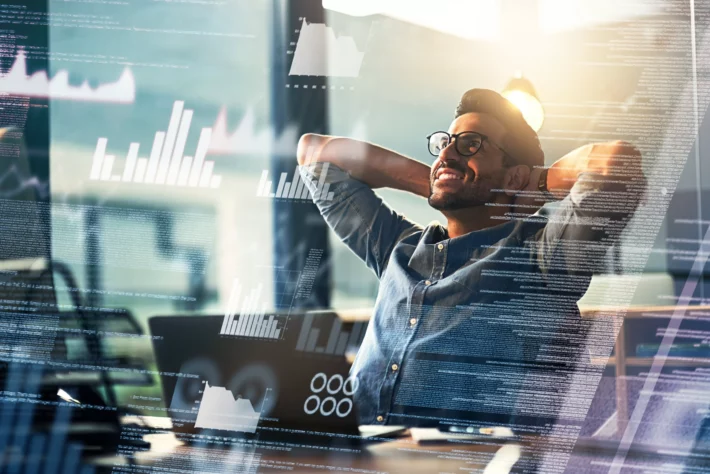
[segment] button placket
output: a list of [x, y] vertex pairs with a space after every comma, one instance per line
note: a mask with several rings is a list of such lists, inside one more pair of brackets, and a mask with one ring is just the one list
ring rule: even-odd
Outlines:
[[[378, 404], [374, 413], [387, 413], [391, 410], [394, 398], [395, 389], [401, 368], [401, 362], [404, 358], [407, 350], [417, 331], [407, 331], [407, 336], [398, 339], [397, 343], [393, 350], [385, 372], [382, 386], [380, 390]], [[404, 321], [419, 320], [414, 317], [410, 314], [413, 308], [420, 307], [423, 303], [426, 288], [420, 285], [416, 285], [407, 304], [407, 311], [410, 319]], [[375, 419], [379, 421], [380, 415]]]
[[432, 276], [437, 280], [443, 279], [446, 266], [446, 253], [447, 246], [443, 243], [438, 243], [434, 252], [433, 257], [433, 263]]

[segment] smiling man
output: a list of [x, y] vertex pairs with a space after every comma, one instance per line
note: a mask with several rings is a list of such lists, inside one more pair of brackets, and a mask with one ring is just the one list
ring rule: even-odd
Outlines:
[[[543, 426], [557, 420], [579, 421], [581, 405], [594, 394], [595, 384], [573, 382], [593, 373], [585, 349], [587, 335], [576, 304], [586, 291], [593, 273], [602, 269], [604, 254], [618, 237], [637, 206], [645, 185], [639, 152], [626, 142], [599, 143], [575, 149], [546, 169], [539, 139], [515, 106], [493, 90], [474, 89], [464, 93], [448, 131], [437, 131], [427, 137], [428, 152], [436, 157], [431, 167], [376, 145], [346, 138], [307, 134], [299, 141], [298, 156], [302, 174], [328, 226], [378, 275], [380, 285], [372, 319], [351, 372], [361, 380], [356, 398], [362, 423], [434, 426], [441, 424]], [[383, 186], [418, 194], [446, 217], [447, 226], [434, 222], [423, 228], [390, 209], [372, 190]], [[320, 178], [331, 184], [332, 201], [315, 192]], [[552, 210], [541, 204], [559, 199]]]

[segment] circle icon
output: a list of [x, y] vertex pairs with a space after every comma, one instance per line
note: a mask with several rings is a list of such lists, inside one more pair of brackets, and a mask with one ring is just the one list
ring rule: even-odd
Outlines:
[[343, 385], [343, 393], [348, 396], [352, 396], [357, 390], [359, 386], [359, 380], [356, 376], [351, 376], [346, 379]]
[[[353, 404], [352, 400], [348, 398], [344, 398], [338, 402], [336, 409], [336, 415], [339, 417], [343, 418], [347, 416], [351, 411], [353, 406]], [[345, 403], [347, 406], [347, 410], [343, 412], [341, 408]]]
[[[315, 413], [319, 408], [321, 404], [320, 399], [317, 395], [310, 395], [306, 400], [304, 404], [304, 412], [309, 415], [311, 415]], [[311, 408], [309, 408], [309, 404], [310, 400], [315, 402], [315, 407]]]
[[[328, 380], [327, 389], [328, 393], [332, 395], [336, 394], [342, 389], [343, 385], [343, 378], [340, 374], [335, 374]], [[331, 387], [333, 381], [337, 381], [338, 384], [336, 389]]]
[[[347, 397], [352, 396], [357, 390], [359, 386], [359, 379], [354, 376], [345, 378], [340, 374], [335, 374], [329, 377], [326, 373], [320, 372], [314, 375], [310, 383], [310, 387], [312, 394], [304, 401], [304, 412], [308, 415], [312, 415], [319, 411], [322, 416], [328, 417], [335, 413], [338, 417], [343, 418], [349, 415], [353, 408], [353, 402], [351, 398], [343, 398], [339, 400], [334, 396], [342, 392]], [[322, 399], [318, 394], [325, 390], [330, 395]]]
[[[320, 393], [326, 386], [328, 384], [328, 380], [326, 374], [321, 372], [316, 374], [311, 381], [310, 387], [312, 392], [316, 393]], [[315, 382], [322, 378], [322, 383], [318, 389], [314, 385]]]
[[[337, 403], [334, 397], [331, 396], [324, 398], [320, 405], [320, 413], [324, 416], [330, 416], [336, 409]], [[327, 403], [328, 405], [326, 409]]]
[[179, 370], [181, 374], [197, 374], [200, 378], [193, 378], [179, 377], [176, 383], [170, 403], [170, 410], [192, 410], [196, 416], [195, 401], [201, 398], [200, 392], [204, 387], [202, 381], [207, 381], [211, 384], [218, 385], [222, 382], [220, 370], [214, 361], [205, 357], [198, 357], [189, 360], [182, 364]]
[[235, 374], [230, 380], [227, 385], [227, 389], [231, 391], [235, 394], [239, 394], [243, 398], [249, 399], [254, 409], [258, 409], [262, 415], [268, 415], [274, 407], [278, 399], [279, 380], [276, 374], [270, 366], [264, 363], [258, 362], [244, 367]]

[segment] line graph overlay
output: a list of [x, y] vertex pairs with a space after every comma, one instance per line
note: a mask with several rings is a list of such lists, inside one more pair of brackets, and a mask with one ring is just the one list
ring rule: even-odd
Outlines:
[[349, 36], [337, 36], [333, 29], [321, 23], [309, 23], [303, 18], [290, 70], [288, 76], [321, 76], [358, 78], [360, 70], [365, 53], [358, 50], [353, 38]]
[[41, 180], [35, 176], [26, 176], [16, 165], [12, 165], [0, 175], [0, 198], [13, 198], [21, 195], [26, 192], [36, 193], [40, 199], [45, 199], [49, 194], [49, 182]]
[[255, 116], [253, 109], [247, 109], [239, 123], [232, 132], [228, 132], [227, 111], [224, 106], [219, 112], [212, 128], [213, 134], [208, 150], [210, 154], [251, 154], [264, 155], [273, 154], [281, 156], [295, 156], [296, 149], [299, 135], [296, 127], [292, 125], [285, 128], [278, 136], [272, 127], [267, 127], [257, 132]]
[[225, 388], [216, 386], [210, 387], [206, 381], [204, 388], [194, 428], [213, 429], [254, 433], [258, 425], [260, 414], [253, 407], [249, 399], [243, 398], [235, 398], [233, 393]]
[[57, 72], [54, 77], [50, 80], [46, 71], [42, 70], [28, 76], [26, 62], [27, 57], [24, 50], [19, 50], [15, 60], [9, 71], [0, 77], [0, 91], [8, 94], [55, 99], [101, 102], [124, 103], [131, 103], [135, 102], [136, 88], [135, 79], [130, 68], [126, 67], [120, 77], [114, 82], [102, 84], [93, 89], [86, 80], [79, 86], [73, 86], [69, 84], [69, 72], [64, 69]]

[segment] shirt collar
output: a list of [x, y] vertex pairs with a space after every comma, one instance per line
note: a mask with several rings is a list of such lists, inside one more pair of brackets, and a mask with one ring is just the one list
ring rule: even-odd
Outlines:
[[516, 220], [509, 220], [498, 225], [475, 231], [453, 238], [449, 238], [447, 228], [442, 225], [437, 221], [430, 223], [425, 230], [421, 242], [427, 245], [434, 245], [445, 240], [449, 240], [449, 245], [467, 244], [484, 245], [496, 243], [511, 234], [516, 223]]

